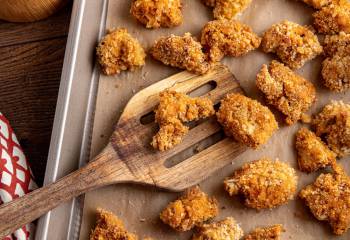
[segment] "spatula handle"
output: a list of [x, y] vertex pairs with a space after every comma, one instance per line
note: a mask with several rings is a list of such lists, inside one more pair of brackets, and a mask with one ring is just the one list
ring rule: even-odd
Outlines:
[[22, 197], [1, 206], [0, 207], [0, 240], [12, 233], [17, 229], [34, 220], [62, 203], [71, 199], [91, 189], [108, 184], [132, 180], [131, 174], [122, 162], [118, 158], [116, 154], [110, 145], [108, 145], [101, 154], [96, 157], [94, 161], [92, 161], [86, 166], [64, 177], [56, 182], [34, 191]]

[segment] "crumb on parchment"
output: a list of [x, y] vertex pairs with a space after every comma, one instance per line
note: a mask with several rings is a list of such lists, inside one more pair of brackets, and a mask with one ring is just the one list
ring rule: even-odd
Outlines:
[[321, 112], [316, 115], [313, 120], [312, 124], [315, 130], [316, 135], [320, 137], [324, 140], [329, 148], [337, 154], [337, 156], [342, 157], [346, 156], [350, 154], [350, 105], [345, 103], [341, 101], [332, 101], [331, 103], [326, 105]]
[[322, 174], [315, 180], [315, 182], [307, 186], [299, 192], [299, 197], [304, 200], [306, 204], [310, 209], [313, 215], [320, 221], [328, 221], [332, 228], [334, 233], [338, 235], [344, 234], [350, 226], [350, 179], [342, 169], [339, 166], [334, 173]]
[[101, 67], [102, 72], [107, 75], [117, 74], [124, 70], [134, 70], [135, 68], [143, 66], [145, 63], [145, 59], [146, 55], [144, 50], [138, 41], [129, 34], [125, 28], [121, 28], [111, 31], [101, 40], [96, 49], [97, 59]]
[[197, 186], [186, 191], [185, 194], [178, 199], [168, 204], [168, 206], [162, 211], [160, 215], [160, 219], [174, 229], [178, 231], [186, 231], [191, 229], [196, 226], [200, 225], [206, 221], [218, 215], [218, 204], [215, 198], [209, 197], [206, 193], [202, 192], [200, 188]]
[[235, 220], [235, 219], [231, 217], [228, 217], [223, 220], [209, 224], [203, 224], [202, 226], [198, 227], [197, 232], [193, 235], [192, 240], [240, 240], [243, 235], [243, 230]]
[[90, 240], [136, 240], [138, 239], [136, 235], [127, 232], [122, 221], [116, 216], [112, 213], [107, 211], [100, 208], [98, 208], [97, 211], [97, 219], [95, 228], [92, 231], [90, 235]]
[[253, 0], [216, 0], [213, 12], [215, 20], [216, 19], [226, 19], [230, 20], [232, 19], [238, 14], [242, 12], [249, 6], [252, 1]]
[[305, 128], [301, 128], [296, 135], [296, 140], [295, 145], [297, 152], [297, 156], [299, 168], [302, 171], [310, 173], [324, 167], [331, 166], [336, 163], [336, 154], [328, 148], [326, 144], [322, 142], [320, 138], [316, 136], [316, 134], [309, 130]]
[[201, 34], [201, 43], [207, 53], [208, 51], [210, 61], [220, 61], [225, 55], [235, 57], [241, 56], [259, 47], [261, 40], [261, 38], [255, 34], [249, 26], [240, 22], [236, 20], [224, 20], [216, 20], [208, 22], [203, 28]]
[[268, 66], [264, 64], [261, 69], [256, 78], [256, 84], [258, 89], [262, 91], [268, 103], [275, 107], [286, 116], [285, 120], [288, 125], [291, 125], [301, 119], [304, 113], [309, 109], [316, 99], [316, 91], [313, 84], [294, 72], [290, 69], [277, 61], [273, 60]]
[[301, 67], [308, 61], [314, 58], [322, 52], [322, 47], [319, 42], [317, 37], [308, 27], [299, 25], [299, 24], [285, 20], [280, 23], [272, 25], [272, 27], [265, 32], [263, 36], [261, 46], [263, 51], [267, 53], [276, 53], [283, 63], [292, 69], [296, 69]]
[[172, 27], [180, 25], [183, 21], [182, 12], [181, 13], [182, 8], [182, 4], [181, 0], [133, 0], [131, 6], [131, 13], [137, 20], [143, 24], [148, 28]]
[[290, 200], [294, 198], [297, 186], [297, 176], [295, 170], [285, 163], [277, 160], [273, 161], [268, 158], [261, 158], [261, 159], [244, 164], [241, 168], [235, 171], [232, 177], [225, 179], [224, 184], [225, 190], [232, 196], [239, 194], [243, 195], [245, 199], [244, 203], [248, 207], [259, 209], [273, 208], [286, 203]]
[[185, 94], [174, 91], [167, 90], [159, 93], [160, 102], [155, 112], [155, 122], [159, 124], [160, 128], [158, 133], [153, 138], [151, 145], [156, 149], [163, 151], [170, 149], [182, 141], [183, 136], [189, 131], [189, 128], [183, 124], [183, 123], [206, 118], [215, 114], [213, 103], [210, 99], [201, 97], [191, 98]]
[[312, 117], [308, 114], [302, 114], [301, 119], [300, 120], [304, 123], [311, 123], [312, 119]]
[[202, 0], [202, 1], [206, 6], [211, 7], [215, 7], [216, 1], [217, 0]]
[[343, 0], [302, 0], [302, 1], [311, 6], [315, 8], [316, 9], [321, 9], [323, 7], [333, 4], [337, 4], [341, 1]]
[[190, 33], [185, 33], [185, 36], [179, 36], [171, 35], [166, 37], [162, 37], [156, 41], [150, 51], [152, 56], [157, 60], [161, 61], [163, 64], [184, 69], [197, 74], [203, 74], [209, 71], [212, 65], [207, 61], [207, 57], [205, 53], [203, 53], [201, 44], [192, 37]]
[[313, 14], [314, 20], [314, 25], [316, 29], [319, 33], [326, 34], [334, 34], [338, 33], [342, 31], [350, 33], [350, 3], [346, 0], [342, 0], [337, 4], [333, 4], [326, 6], [322, 8], [318, 11]]
[[264, 227], [259, 227], [255, 229], [248, 234], [244, 237], [244, 240], [280, 240], [280, 235], [285, 231], [282, 225], [280, 224], [275, 224], [275, 225]]
[[231, 136], [237, 141], [252, 148], [257, 148], [266, 142], [278, 128], [278, 126], [274, 116], [270, 110], [255, 100], [249, 98], [240, 94], [228, 94], [221, 102], [219, 110], [217, 113], [217, 120], [222, 125], [226, 135]]

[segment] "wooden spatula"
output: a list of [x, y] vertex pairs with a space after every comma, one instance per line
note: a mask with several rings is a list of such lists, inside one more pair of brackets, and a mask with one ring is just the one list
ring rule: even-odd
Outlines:
[[0, 207], [0, 239], [11, 233], [16, 229], [36, 219], [61, 203], [97, 187], [123, 182], [127, 182], [151, 185], [174, 191], [181, 191], [200, 182], [217, 170], [228, 164], [246, 148], [230, 139], [224, 138], [214, 144], [176, 164], [165, 164], [170, 160], [198, 143], [209, 139], [221, 130], [215, 119], [207, 120], [192, 128], [181, 144], [170, 150], [163, 152], [155, 151], [150, 145], [152, 137], [155, 133], [154, 123], [145, 124], [141, 122], [141, 118], [154, 110], [158, 103], [158, 93], [166, 89], [170, 89], [185, 93], [189, 93], [208, 83], [215, 83], [216, 87], [204, 95], [217, 104], [228, 92], [242, 92], [238, 83], [228, 68], [223, 65], [217, 65], [211, 72], [205, 75], [199, 76], [186, 72], [182, 72], [154, 84], [137, 93], [128, 103], [117, 124], [108, 144], [99, 155], [92, 160], [89, 164], [54, 183], [44, 187]]

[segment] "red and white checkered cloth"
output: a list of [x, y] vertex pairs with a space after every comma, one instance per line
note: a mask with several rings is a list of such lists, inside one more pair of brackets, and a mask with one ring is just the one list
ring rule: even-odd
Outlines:
[[[27, 160], [17, 139], [7, 119], [0, 113], [0, 204], [6, 203], [31, 191], [37, 187], [33, 180], [33, 176], [29, 167]], [[32, 224], [27, 224], [13, 233], [12, 235], [5, 237], [5, 240], [23, 240], [32, 239], [34, 234]]]

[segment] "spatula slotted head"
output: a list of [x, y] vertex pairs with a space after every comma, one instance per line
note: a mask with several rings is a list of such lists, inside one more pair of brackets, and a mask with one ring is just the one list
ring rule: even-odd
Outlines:
[[209, 97], [216, 105], [227, 93], [238, 92], [243, 93], [236, 79], [226, 66], [222, 65], [216, 65], [212, 71], [205, 75], [195, 75], [185, 71], [172, 76], [148, 87], [136, 94], [128, 103], [116, 126], [111, 139], [112, 146], [120, 158], [126, 165], [138, 182], [151, 184], [161, 188], [177, 191], [181, 191], [200, 182], [217, 170], [223, 167], [229, 163], [246, 148], [231, 139], [226, 138], [214, 117], [201, 122], [190, 130], [181, 143], [169, 150], [162, 152], [153, 149], [150, 143], [157, 130], [157, 126], [154, 122], [146, 123], [141, 119], [153, 112], [159, 102], [159, 93], [167, 89], [188, 94], [195, 91], [200, 92], [198, 89], [209, 84], [212, 86], [210, 91], [205, 93], [202, 97]]

